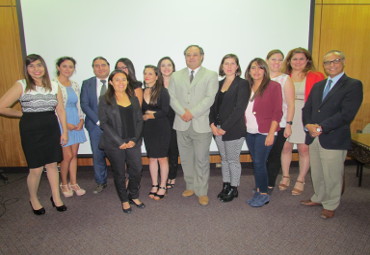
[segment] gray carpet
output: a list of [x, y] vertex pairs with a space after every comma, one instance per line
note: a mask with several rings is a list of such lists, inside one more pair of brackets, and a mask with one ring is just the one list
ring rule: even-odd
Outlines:
[[[61, 213], [52, 208], [49, 200], [50, 192], [45, 173], [42, 179], [39, 192], [40, 199], [46, 210], [46, 214], [42, 216], [34, 216], [29, 205], [26, 184], [26, 173], [21, 171], [7, 171], [9, 184], [0, 183], [0, 254], [145, 254], [186, 254], [204, 255], [217, 254], [334, 254], [370, 254], [370, 169], [364, 169], [363, 187], [358, 188], [354, 165], [347, 165], [346, 170], [346, 189], [340, 206], [334, 218], [326, 220], [320, 218], [321, 207], [308, 208], [299, 204], [300, 200], [309, 198], [312, 193], [312, 185], [309, 177], [306, 181], [306, 190], [302, 196], [291, 196], [289, 191], [274, 190], [270, 204], [260, 208], [251, 208], [244, 202], [251, 197], [254, 182], [250, 166], [244, 166], [238, 198], [230, 203], [220, 203], [216, 197], [221, 188], [222, 180], [220, 170], [213, 167], [209, 187], [210, 204], [205, 207], [199, 205], [196, 197], [184, 198], [180, 196], [185, 187], [183, 177], [180, 170], [175, 188], [169, 191], [165, 199], [157, 202], [146, 197], [150, 189], [150, 177], [147, 168], [143, 173], [141, 198], [147, 207], [142, 210], [135, 207], [131, 215], [123, 214], [120, 203], [116, 194], [111, 173], [108, 182], [108, 188], [102, 193], [97, 195], [91, 194], [94, 187], [92, 168], [80, 168], [79, 173], [79, 185], [89, 191], [84, 197], [63, 198], [69, 211]], [[293, 181], [297, 175], [297, 167], [292, 167]]]

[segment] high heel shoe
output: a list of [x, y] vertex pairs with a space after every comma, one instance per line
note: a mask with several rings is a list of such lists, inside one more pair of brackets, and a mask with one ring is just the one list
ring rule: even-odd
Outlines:
[[72, 194], [74, 190], [74, 192], [75, 192], [77, 196], [81, 196], [85, 194], [86, 192], [86, 190], [82, 189], [77, 183], [75, 184], [69, 184], [70, 189], [71, 187]]
[[60, 183], [60, 188], [62, 192], [62, 193], [64, 196], [64, 197], [68, 198], [66, 197], [71, 197], [73, 196], [73, 192], [70, 188], [68, 184], [65, 185], [61, 184]]
[[46, 211], [45, 211], [44, 207], [39, 208], [41, 209], [36, 210], [34, 209], [31, 202], [29, 200], [29, 202], [34, 214], [37, 215], [41, 215], [45, 214]]
[[133, 199], [129, 199], [129, 203], [132, 204], [141, 209], [145, 208], [145, 204], [142, 202], [139, 204], [136, 203]]
[[297, 180], [293, 189], [291, 193], [291, 194], [296, 196], [297, 195], [301, 195], [303, 193], [304, 189], [305, 182]]
[[57, 211], [62, 212], [66, 211], [67, 209], [67, 208], [64, 204], [60, 206], [56, 206], [53, 200], [53, 198], [51, 195], [50, 200], [51, 202], [53, 207], [55, 207]]
[[131, 214], [132, 210], [132, 208], [130, 207], [126, 209], [123, 208], [123, 202], [122, 204], [122, 211], [127, 214]]
[[[282, 176], [282, 178], [280, 182], [279, 186], [278, 186], [280, 191], [284, 191], [285, 190], [289, 187], [290, 183], [290, 176]], [[288, 179], [286, 181], [286, 183], [284, 183], [284, 179]]]
[[230, 188], [230, 183], [228, 183], [224, 182], [223, 185], [223, 187], [221, 191], [218, 195], [217, 198], [220, 198], [218, 199], [222, 200], [222, 196], [223, 196], [229, 192]]
[[156, 185], [152, 185], [152, 188], [157, 188], [156, 192], [151, 192], [153, 191], [149, 192], [149, 198], [152, 198], [153, 199], [155, 195], [158, 191], [159, 184], [158, 186], [158, 184]]
[[233, 200], [233, 199], [238, 197], [238, 191], [236, 186], [230, 186], [230, 187], [227, 193], [222, 195], [220, 198], [220, 201], [225, 202], [229, 202]]
[[165, 193], [162, 195], [160, 195], [157, 193], [155, 194], [153, 199], [158, 201], [159, 200], [163, 199], [166, 193], [166, 187], [161, 187], [163, 186], [159, 187], [159, 188], [157, 192], [158, 192], [160, 188], [161, 189], [165, 190]]

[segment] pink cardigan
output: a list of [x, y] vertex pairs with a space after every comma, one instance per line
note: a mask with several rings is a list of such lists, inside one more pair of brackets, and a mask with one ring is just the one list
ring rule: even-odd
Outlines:
[[[277, 121], [275, 122], [280, 123], [283, 114], [282, 109], [282, 96], [281, 85], [276, 82], [271, 80], [262, 95], [263, 96], [256, 96], [253, 109], [253, 113], [256, 118], [258, 126], [259, 133], [267, 133], [269, 132], [272, 121]], [[280, 130], [279, 124], [276, 131]]]

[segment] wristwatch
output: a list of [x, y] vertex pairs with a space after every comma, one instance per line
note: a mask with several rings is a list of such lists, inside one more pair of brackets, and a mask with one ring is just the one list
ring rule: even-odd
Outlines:
[[287, 121], [286, 124], [292, 125], [294, 123], [291, 121]]

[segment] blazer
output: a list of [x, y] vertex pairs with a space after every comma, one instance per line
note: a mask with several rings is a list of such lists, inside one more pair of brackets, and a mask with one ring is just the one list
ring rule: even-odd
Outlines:
[[[343, 75], [329, 92], [324, 100], [322, 100], [323, 91], [327, 81], [327, 79], [319, 82], [315, 84], [302, 110], [302, 116], [304, 127], [308, 124], [319, 124], [322, 128], [322, 134], [318, 136], [321, 146], [326, 149], [330, 149], [347, 150], [351, 148], [351, 141], [350, 124], [354, 118], [362, 102], [363, 98], [362, 84], [360, 80], [353, 79], [343, 74]], [[306, 131], [306, 144], [311, 144], [314, 139]]]
[[[204, 133], [211, 132], [209, 124], [209, 116], [210, 108], [214, 101], [218, 88], [218, 76], [216, 72], [207, 69], [203, 67], [201, 67], [190, 84], [188, 68], [185, 68], [179, 71], [175, 72], [171, 75], [170, 83], [168, 89], [170, 96], [170, 105], [176, 114], [173, 129], [180, 131], [185, 131], [192, 125], [194, 130], [199, 133]], [[189, 110], [193, 116], [192, 120], [188, 122], [182, 121], [181, 116], [185, 113], [185, 109]]]
[[99, 121], [98, 112], [98, 104], [97, 93], [96, 82], [96, 78], [95, 76], [83, 81], [81, 89], [80, 101], [82, 110], [86, 115], [85, 120], [85, 125], [86, 129], [90, 132], [91, 131], [98, 126], [95, 124]]
[[[276, 121], [279, 124], [281, 120], [282, 116], [282, 94], [281, 85], [274, 81], [270, 80], [269, 84], [261, 96], [256, 96], [254, 100], [254, 104], [252, 113], [256, 116], [257, 123], [258, 125], [259, 133], [268, 133], [270, 129], [272, 121]], [[279, 125], [276, 131], [281, 130]]]
[[225, 141], [235, 140], [245, 136], [246, 132], [244, 116], [245, 111], [247, 107], [249, 101], [251, 90], [249, 83], [245, 80], [236, 75], [227, 92], [225, 92], [221, 105], [219, 107], [219, 112], [217, 112], [221, 90], [224, 83], [225, 79], [219, 82], [219, 89], [217, 95], [216, 93], [215, 101], [210, 110], [209, 119], [209, 124], [215, 123], [218, 113], [219, 115], [221, 128], [227, 132], [222, 136], [222, 140]]
[[129, 98], [133, 107], [133, 118], [135, 133], [135, 137], [132, 137], [125, 139], [122, 138], [122, 122], [118, 106], [114, 99], [111, 105], [107, 104], [104, 96], [100, 96], [99, 111], [100, 126], [103, 131], [103, 133], [100, 139], [99, 148], [104, 150], [105, 149], [112, 149], [117, 148], [124, 143], [132, 141], [137, 145], [140, 140], [142, 132], [143, 125], [143, 121], [141, 109], [138, 99], [134, 96]]

